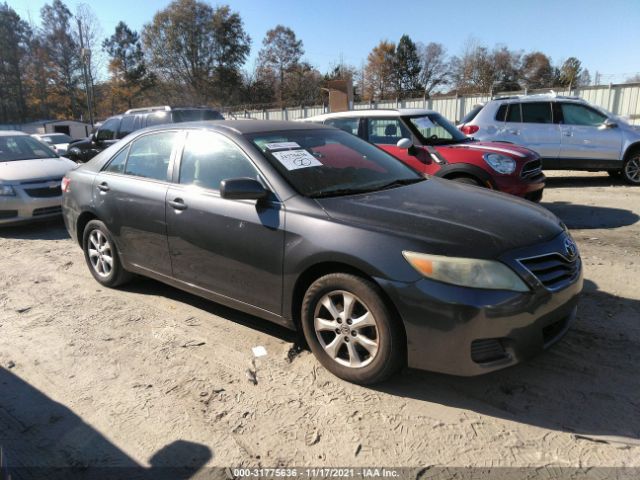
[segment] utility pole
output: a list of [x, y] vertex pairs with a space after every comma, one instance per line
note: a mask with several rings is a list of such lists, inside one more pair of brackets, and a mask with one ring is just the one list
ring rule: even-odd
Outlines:
[[92, 86], [89, 77], [87, 65], [88, 58], [90, 58], [90, 50], [84, 48], [84, 39], [81, 18], [77, 19], [81, 52], [81, 58], [85, 88], [87, 107], [91, 126], [93, 127], [94, 123], [93, 112], [92, 108], [93, 104]]

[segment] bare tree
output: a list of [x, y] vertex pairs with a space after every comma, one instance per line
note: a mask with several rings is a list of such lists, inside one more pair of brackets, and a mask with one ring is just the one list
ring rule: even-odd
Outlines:
[[99, 75], [103, 68], [104, 64], [104, 58], [100, 45], [100, 40], [103, 35], [102, 29], [98, 19], [91, 8], [88, 4], [79, 4], [76, 9], [75, 17], [77, 24], [77, 35], [81, 50], [78, 54], [83, 65], [84, 73], [85, 94], [88, 100], [89, 117], [93, 121], [96, 105], [94, 94], [95, 88], [95, 83], [100, 81]]
[[301, 59], [304, 54], [304, 50], [302, 41], [297, 39], [295, 32], [291, 29], [282, 25], [277, 25], [275, 28], [268, 31], [263, 41], [263, 47], [259, 53], [259, 64], [261, 69], [271, 69], [276, 73], [278, 81], [277, 90], [277, 99], [282, 105], [285, 95], [284, 91], [285, 85], [285, 75], [298, 67]]
[[424, 87], [425, 96], [430, 97], [435, 90], [447, 84], [450, 73], [450, 66], [447, 60], [446, 50], [443, 45], [439, 43], [432, 42], [426, 45], [422, 44], [418, 44], [418, 54], [420, 59], [421, 69], [420, 80]]

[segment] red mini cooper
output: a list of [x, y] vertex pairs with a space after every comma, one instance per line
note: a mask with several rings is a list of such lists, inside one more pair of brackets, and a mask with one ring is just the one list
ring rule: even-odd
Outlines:
[[541, 170], [541, 162], [537, 153], [524, 147], [498, 142], [479, 142], [468, 138], [437, 112], [424, 109], [390, 109], [350, 111], [316, 116], [304, 120], [336, 127], [358, 136], [376, 145], [421, 172], [461, 182], [489, 188], [515, 195], [537, 202], [541, 200], [546, 178]]

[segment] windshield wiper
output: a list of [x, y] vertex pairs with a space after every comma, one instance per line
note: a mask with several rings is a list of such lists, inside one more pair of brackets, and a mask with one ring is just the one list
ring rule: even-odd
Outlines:
[[408, 185], [426, 180], [426, 178], [422, 177], [420, 178], [400, 179], [384, 184], [376, 186], [376, 190], [383, 190]]
[[376, 190], [378, 189], [369, 187], [367, 188], [342, 188], [323, 191], [310, 195], [308, 195], [312, 198], [317, 198], [337, 196], [349, 195], [353, 194], [364, 193]]

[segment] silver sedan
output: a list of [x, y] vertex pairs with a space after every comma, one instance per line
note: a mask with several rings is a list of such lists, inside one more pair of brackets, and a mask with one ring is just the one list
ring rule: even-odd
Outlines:
[[17, 223], [56, 216], [61, 214], [61, 202], [62, 198], [61, 181], [65, 173], [75, 167], [76, 163], [70, 160], [59, 156], [48, 146], [24, 133], [16, 131], [0, 131], [0, 225]]

